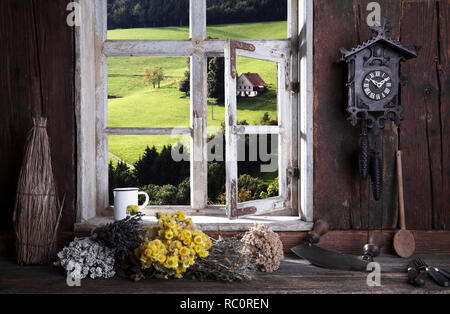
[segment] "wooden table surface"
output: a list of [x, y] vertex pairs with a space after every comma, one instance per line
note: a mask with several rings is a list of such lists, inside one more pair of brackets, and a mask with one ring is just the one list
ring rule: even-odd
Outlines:
[[[258, 273], [252, 282], [227, 283], [212, 281], [202, 282], [185, 279], [181, 280], [159, 280], [151, 279], [134, 282], [119, 278], [90, 280], [86, 279], [82, 281], [82, 287], [71, 288], [66, 285], [66, 279], [62, 268], [50, 266], [19, 266], [10, 260], [0, 260], [0, 294], [19, 293], [50, 293], [109, 294], [119, 293], [142, 294], [165, 294], [182, 293], [205, 294], [225, 294], [230, 293], [237, 294], [262, 294], [339, 293], [358, 293], [369, 294], [392, 293], [441, 293], [450, 294], [450, 288], [442, 288], [428, 278], [425, 288], [417, 288], [408, 284], [405, 269], [408, 260], [401, 259], [393, 256], [383, 256], [377, 259], [381, 266], [381, 287], [367, 287], [367, 273], [335, 271], [315, 267], [293, 256], [287, 256], [278, 271], [270, 274], [266, 273]], [[450, 257], [439, 257], [421, 256], [428, 264], [450, 270]]]

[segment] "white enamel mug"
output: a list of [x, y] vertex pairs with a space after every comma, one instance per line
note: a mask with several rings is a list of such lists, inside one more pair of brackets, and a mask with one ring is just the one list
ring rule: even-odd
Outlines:
[[[139, 212], [143, 209], [148, 205], [149, 201], [149, 197], [147, 193], [143, 192], [139, 192], [139, 188], [119, 188], [114, 190], [114, 217], [116, 221], [125, 219], [127, 216], [127, 210], [128, 206], [134, 205], [139, 207]], [[145, 195], [146, 199], [143, 205], [139, 206], [138, 200], [139, 195]]]

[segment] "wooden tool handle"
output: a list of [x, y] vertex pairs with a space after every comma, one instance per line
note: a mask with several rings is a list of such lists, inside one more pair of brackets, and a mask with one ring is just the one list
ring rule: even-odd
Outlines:
[[405, 218], [404, 199], [403, 186], [402, 165], [402, 153], [401, 151], [397, 151], [397, 172], [399, 200], [399, 208], [400, 228], [403, 230], [407, 229], [406, 228]]
[[320, 237], [326, 234], [329, 230], [329, 225], [326, 221], [322, 220], [318, 220], [315, 224], [313, 230], [308, 233], [307, 239], [310, 243], [315, 244], [319, 242], [320, 241]]

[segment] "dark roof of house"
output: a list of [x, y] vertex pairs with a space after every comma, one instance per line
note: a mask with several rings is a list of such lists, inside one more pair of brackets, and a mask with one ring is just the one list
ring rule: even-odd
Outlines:
[[260, 76], [258, 73], [246, 73], [241, 75], [245, 76], [249, 81], [250, 81], [253, 86], [262, 86], [266, 87], [268, 86]]
[[386, 20], [382, 20], [382, 26], [376, 26], [370, 28], [377, 35], [372, 38], [353, 48], [349, 51], [344, 48], [341, 48], [342, 60], [344, 60], [357, 53], [371, 46], [376, 43], [381, 42], [385, 44], [398, 51], [404, 55], [406, 59], [414, 58], [417, 57], [417, 50], [410, 49], [406, 47], [399, 42], [387, 36], [390, 30]]

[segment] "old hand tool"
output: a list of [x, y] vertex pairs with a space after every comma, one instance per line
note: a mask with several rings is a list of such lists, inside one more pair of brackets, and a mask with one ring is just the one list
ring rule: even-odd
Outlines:
[[449, 273], [445, 270], [441, 270], [435, 267], [429, 266], [420, 258], [418, 258], [415, 260], [419, 270], [426, 271], [427, 274], [439, 285], [445, 287], [449, 287], [449, 282], [450, 278], [448, 277]]
[[402, 155], [401, 151], [397, 151], [397, 171], [399, 199], [399, 213], [400, 229], [394, 236], [394, 248], [398, 255], [403, 258], [408, 258], [414, 253], [415, 249], [415, 240], [413, 235], [410, 231], [406, 230], [405, 216], [404, 199], [403, 187], [402, 164]]
[[309, 261], [312, 265], [330, 269], [356, 271], [367, 271], [367, 266], [373, 259], [379, 255], [381, 247], [384, 245], [384, 237], [382, 233], [375, 233], [370, 236], [369, 243], [364, 246], [364, 256], [360, 257], [347, 254], [342, 254], [323, 249], [315, 245], [320, 242], [320, 237], [328, 232], [329, 224], [322, 220], [320, 220], [315, 223], [314, 230], [308, 233], [307, 237], [304, 243], [293, 248], [290, 250], [298, 256]]
[[413, 260], [408, 263], [407, 269], [408, 277], [408, 282], [412, 285], [414, 285], [420, 287], [424, 287], [425, 285], [425, 279], [426, 279], [428, 275], [427, 275], [426, 271], [422, 271], [420, 270], [420, 266], [417, 261], [418, 260]]

